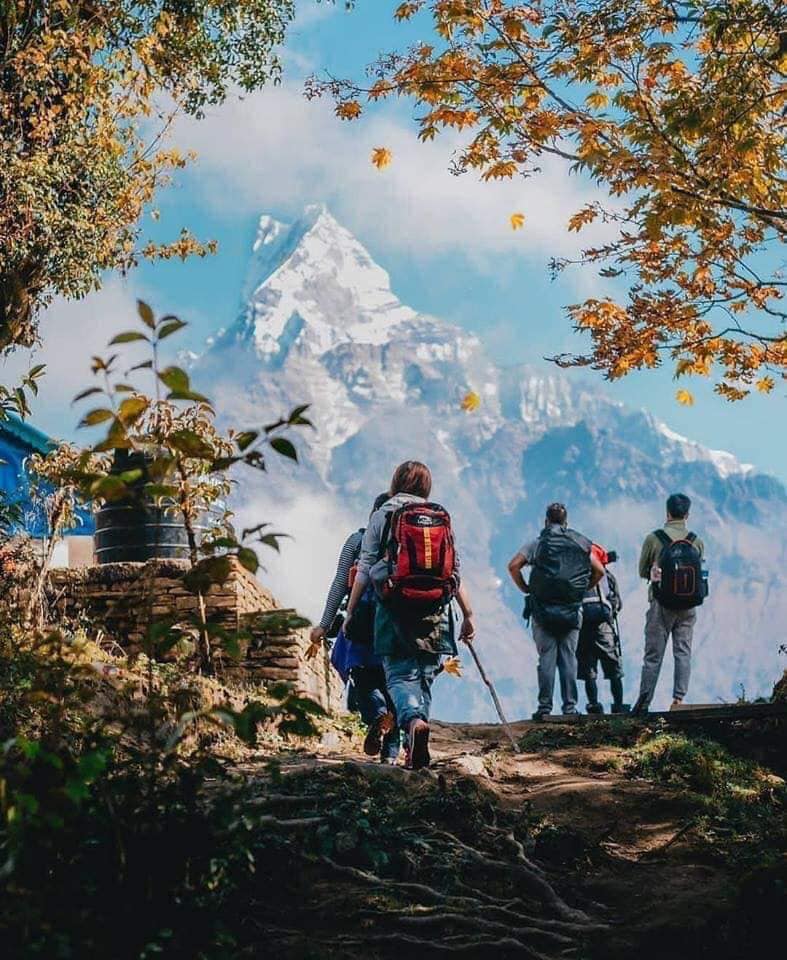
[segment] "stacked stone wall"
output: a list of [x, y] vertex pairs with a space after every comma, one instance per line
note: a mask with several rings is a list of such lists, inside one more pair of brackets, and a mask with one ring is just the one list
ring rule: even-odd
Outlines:
[[[56, 607], [60, 616], [73, 620], [84, 620], [94, 630], [98, 629], [129, 653], [141, 652], [149, 623], [198, 613], [198, 599], [184, 585], [183, 578], [188, 569], [187, 561], [158, 560], [145, 563], [118, 563], [52, 571], [51, 581]], [[255, 620], [255, 615], [281, 609], [271, 594], [241, 565], [233, 561], [230, 575], [224, 584], [212, 584], [205, 596], [206, 617], [231, 633], [240, 631], [247, 636], [240, 644], [240, 658], [233, 659], [216, 650], [218, 667], [227, 674], [265, 683], [286, 681], [330, 709], [338, 709], [341, 703], [341, 683], [329, 664], [327, 654], [322, 653], [312, 660], [306, 660], [305, 653], [309, 645], [307, 630], [298, 630], [283, 636], [265, 631]]]

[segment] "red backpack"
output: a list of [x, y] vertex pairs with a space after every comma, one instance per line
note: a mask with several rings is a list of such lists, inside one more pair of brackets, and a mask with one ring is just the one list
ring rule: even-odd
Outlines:
[[425, 615], [435, 612], [451, 601], [455, 595], [459, 585], [453, 534], [450, 515], [440, 504], [428, 502], [415, 502], [406, 504], [388, 516], [382, 538], [382, 557], [388, 556], [388, 575], [379, 587], [381, 599], [402, 613]]

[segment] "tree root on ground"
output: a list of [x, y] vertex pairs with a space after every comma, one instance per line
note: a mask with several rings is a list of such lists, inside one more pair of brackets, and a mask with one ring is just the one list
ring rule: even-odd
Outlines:
[[[375, 933], [370, 931], [362, 934], [333, 934], [328, 938], [308, 937], [310, 947], [322, 947], [328, 956], [339, 948], [355, 948], [361, 951], [367, 950], [371, 944], [399, 951], [403, 948], [413, 951], [412, 955], [419, 958], [431, 955], [461, 955], [484, 958], [497, 954], [507, 957], [522, 957], [526, 960], [553, 960], [557, 957], [568, 958], [576, 955], [576, 946], [548, 955], [544, 954], [513, 936], [503, 936], [495, 938], [459, 936], [436, 939], [427, 939], [404, 932]], [[295, 946], [303, 943], [304, 935], [302, 931], [279, 929], [260, 924], [261, 930], [269, 937], [275, 937], [279, 944], [289, 941]]]
[[553, 909], [561, 919], [574, 923], [585, 925], [591, 923], [590, 919], [583, 911], [570, 907], [559, 895], [551, 884], [544, 878], [543, 874], [535, 873], [519, 860], [513, 864], [490, 857], [462, 841], [453, 834], [437, 830], [430, 835], [445, 841], [461, 850], [474, 862], [497, 872], [516, 876], [533, 896], [545, 905]]
[[[416, 956], [449, 955], [484, 958], [493, 955], [539, 960], [575, 957], [587, 940], [609, 930], [609, 925], [566, 903], [549, 880], [545, 869], [531, 861], [509, 821], [498, 825], [498, 813], [484, 814], [473, 829], [474, 841], [466, 841], [436, 824], [429, 813], [419, 816], [416, 795], [432, 798], [433, 782], [424, 776], [410, 779], [413, 794], [403, 808], [398, 792], [370, 786], [413, 775], [393, 769], [352, 762], [324, 771], [316, 786], [299, 795], [300, 776], [290, 773], [283, 791], [252, 798], [256, 822], [294, 833], [314, 827], [342, 830], [345, 814], [361, 779], [371, 782], [367, 796], [378, 816], [392, 816], [402, 860], [389, 878], [362, 866], [347, 864], [307, 846], [299, 855], [307, 873], [306, 885], [317, 889], [298, 918], [299, 930], [281, 930], [274, 934], [275, 913], [268, 924], [258, 910], [252, 924], [284, 939], [282, 956], [295, 956], [300, 945], [325, 950], [326, 957], [367, 959], [369, 948], [375, 957], [407, 949]], [[438, 781], [436, 797], [445, 797], [446, 785]], [[408, 871], [418, 871], [417, 879], [404, 879]], [[269, 810], [289, 815], [285, 820]], [[327, 879], [332, 874], [343, 882]]]

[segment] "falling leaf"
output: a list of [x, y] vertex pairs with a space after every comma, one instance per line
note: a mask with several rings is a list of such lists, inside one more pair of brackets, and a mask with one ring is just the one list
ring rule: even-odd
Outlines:
[[520, 212], [512, 213], [509, 219], [512, 229], [516, 231], [517, 230], [522, 228], [524, 224], [525, 220], [525, 216]]
[[481, 403], [481, 398], [475, 391], [469, 391], [464, 397], [461, 404], [462, 409], [467, 412], [472, 412], [478, 409]]
[[388, 148], [382, 147], [377, 147], [372, 151], [371, 158], [372, 163], [378, 170], [382, 170], [390, 164], [392, 159], [392, 153]]
[[356, 119], [362, 114], [362, 108], [359, 102], [354, 100], [351, 100], [338, 104], [335, 109], [336, 115], [341, 119], [351, 120]]
[[679, 403], [686, 406], [694, 406], [694, 397], [687, 389], [681, 389], [676, 392], [676, 398]]
[[773, 378], [769, 376], [764, 376], [756, 382], [756, 387], [759, 392], [767, 394], [772, 391], [775, 385], [775, 382]]
[[459, 677], [462, 677], [462, 664], [458, 657], [448, 657], [443, 663], [443, 667], [446, 674]]

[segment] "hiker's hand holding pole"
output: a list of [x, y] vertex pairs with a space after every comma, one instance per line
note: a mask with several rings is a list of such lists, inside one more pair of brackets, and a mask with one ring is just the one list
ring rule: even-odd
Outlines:
[[463, 616], [463, 620], [460, 631], [460, 639], [469, 645], [473, 641], [475, 634], [475, 629], [472, 610], [470, 606], [468, 597], [464, 586], [460, 585], [456, 598]]
[[324, 628], [318, 625], [312, 628], [310, 635], [310, 644], [305, 653], [306, 660], [310, 660], [317, 656], [321, 648], [326, 632]]

